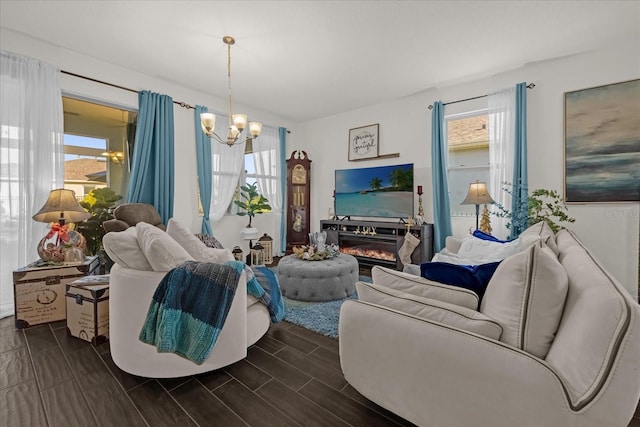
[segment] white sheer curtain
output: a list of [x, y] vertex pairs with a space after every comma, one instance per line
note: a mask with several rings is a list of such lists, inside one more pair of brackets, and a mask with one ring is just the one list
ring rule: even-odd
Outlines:
[[[489, 136], [490, 172], [489, 191], [493, 199], [508, 210], [511, 211], [511, 195], [502, 190], [507, 184], [511, 184], [513, 177], [513, 164], [515, 144], [515, 87], [502, 90], [488, 96]], [[509, 234], [506, 224], [508, 219], [492, 216], [491, 218], [492, 234], [505, 240]]]
[[[213, 139], [211, 141], [212, 165], [212, 193], [210, 218], [212, 222], [217, 221], [223, 217], [233, 197], [242, 168], [244, 157], [245, 144], [238, 144], [230, 147], [225, 144], [222, 144]], [[228, 118], [220, 114], [216, 114], [216, 134], [226, 138]]]
[[273, 237], [273, 247], [275, 255], [280, 255], [280, 240], [282, 225], [282, 217], [283, 213], [281, 209], [283, 196], [280, 183], [283, 178], [279, 176], [280, 166], [280, 152], [279, 129], [264, 126], [261, 134], [253, 143], [253, 154], [256, 171], [258, 187], [259, 191], [268, 199], [275, 217], [275, 229]]
[[32, 220], [31, 216], [41, 208], [52, 189], [63, 187], [64, 178], [63, 111], [58, 69], [33, 59], [1, 51], [0, 56], [0, 317], [5, 317], [13, 314], [14, 308], [12, 271], [38, 259], [36, 247], [46, 230], [46, 225]]

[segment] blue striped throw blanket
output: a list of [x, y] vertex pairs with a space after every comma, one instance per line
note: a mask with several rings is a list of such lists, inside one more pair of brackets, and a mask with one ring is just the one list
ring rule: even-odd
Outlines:
[[205, 263], [188, 261], [167, 273], [156, 289], [146, 319], [139, 337], [140, 341], [156, 346], [159, 352], [172, 352], [182, 356], [198, 364], [202, 364], [209, 356], [224, 324], [236, 291], [241, 272], [236, 266], [224, 264]]

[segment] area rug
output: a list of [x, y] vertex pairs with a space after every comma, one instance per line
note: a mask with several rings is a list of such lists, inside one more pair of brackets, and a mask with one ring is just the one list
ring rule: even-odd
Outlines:
[[[284, 320], [329, 337], [334, 338], [338, 338], [338, 325], [340, 308], [343, 302], [349, 299], [356, 299], [358, 295], [354, 294], [342, 299], [325, 302], [311, 302], [299, 301], [283, 297], [285, 305], [285, 315]], [[359, 280], [365, 282], [371, 282], [371, 277], [360, 276]]]

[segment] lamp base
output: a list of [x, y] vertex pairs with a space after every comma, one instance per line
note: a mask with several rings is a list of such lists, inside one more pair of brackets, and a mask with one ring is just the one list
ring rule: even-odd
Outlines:
[[86, 240], [79, 232], [72, 230], [68, 230], [66, 234], [68, 238], [66, 242], [61, 240], [56, 232], [53, 236], [45, 235], [38, 244], [37, 250], [38, 254], [42, 260], [55, 263], [72, 262], [82, 261], [84, 258], [84, 250], [86, 246]]

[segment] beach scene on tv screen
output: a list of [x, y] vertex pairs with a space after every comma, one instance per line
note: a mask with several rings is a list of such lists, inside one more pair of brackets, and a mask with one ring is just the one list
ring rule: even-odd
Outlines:
[[394, 218], [406, 218], [413, 215], [413, 164], [398, 165], [339, 170], [335, 171], [335, 215], [342, 216], [379, 217]]

